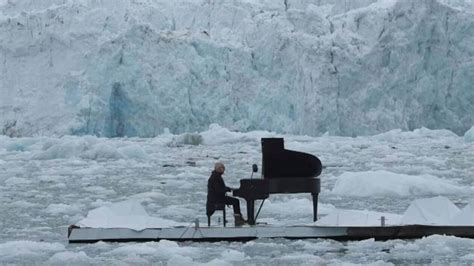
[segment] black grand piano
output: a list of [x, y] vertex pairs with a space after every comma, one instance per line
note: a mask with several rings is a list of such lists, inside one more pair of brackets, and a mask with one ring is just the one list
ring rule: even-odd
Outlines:
[[313, 220], [317, 221], [317, 213], [318, 195], [320, 191], [320, 179], [315, 177], [320, 176], [322, 169], [322, 165], [320, 160], [315, 156], [306, 153], [288, 150], [284, 149], [284, 142], [283, 138], [261, 138], [262, 152], [262, 174], [263, 178], [249, 179], [240, 179], [240, 188], [233, 190], [233, 196], [245, 198], [247, 205], [247, 210], [248, 224], [255, 225], [254, 206], [255, 200], [263, 200], [269, 197], [270, 194], [283, 193], [311, 193], [313, 200]]

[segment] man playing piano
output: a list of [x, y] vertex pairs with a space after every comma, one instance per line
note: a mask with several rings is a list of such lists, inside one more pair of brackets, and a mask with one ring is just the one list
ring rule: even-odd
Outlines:
[[208, 181], [207, 209], [208, 215], [212, 215], [214, 211], [213, 206], [217, 204], [233, 205], [234, 214], [235, 226], [240, 226], [245, 224], [246, 222], [243, 218], [240, 209], [240, 203], [238, 199], [228, 196], [226, 196], [226, 192], [232, 191], [231, 188], [226, 186], [222, 177], [222, 173], [224, 175], [225, 167], [223, 163], [217, 162], [214, 166], [214, 170], [211, 175]]

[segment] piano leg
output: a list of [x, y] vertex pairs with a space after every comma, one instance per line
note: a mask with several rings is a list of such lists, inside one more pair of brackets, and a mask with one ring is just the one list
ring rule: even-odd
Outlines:
[[312, 193], [313, 205], [313, 221], [317, 221], [318, 207], [318, 193]]
[[247, 200], [247, 220], [249, 225], [255, 225], [254, 207], [254, 200]]

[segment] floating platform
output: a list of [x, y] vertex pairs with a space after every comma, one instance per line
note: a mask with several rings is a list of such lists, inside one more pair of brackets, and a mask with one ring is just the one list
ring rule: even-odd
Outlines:
[[407, 225], [395, 226], [349, 226], [283, 226], [258, 225], [256, 226], [230, 227], [196, 227], [149, 228], [139, 231], [126, 228], [92, 228], [72, 226], [69, 227], [68, 237], [69, 243], [92, 243], [100, 241], [119, 242], [138, 242], [168, 240], [175, 241], [198, 241], [205, 242], [228, 241], [248, 241], [263, 238], [310, 239], [330, 239], [342, 241], [355, 240], [360, 240], [373, 238], [377, 240], [402, 239], [411, 239], [420, 238], [431, 235], [449, 235], [459, 237], [474, 238], [474, 226]]

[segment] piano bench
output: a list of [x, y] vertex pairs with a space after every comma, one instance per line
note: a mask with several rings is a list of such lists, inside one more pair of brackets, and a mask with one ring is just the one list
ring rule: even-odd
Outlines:
[[[218, 204], [210, 204], [210, 206], [213, 210], [210, 212], [209, 211], [208, 209], [207, 213], [213, 213], [217, 210], [222, 210], [223, 212], [223, 226], [226, 227], [226, 209], [225, 211], [226, 205], [224, 204], [216, 203]], [[212, 214], [210, 216], [209, 214], [207, 215], [208, 221], [208, 227], [210, 227], [211, 222], [211, 218]]]

